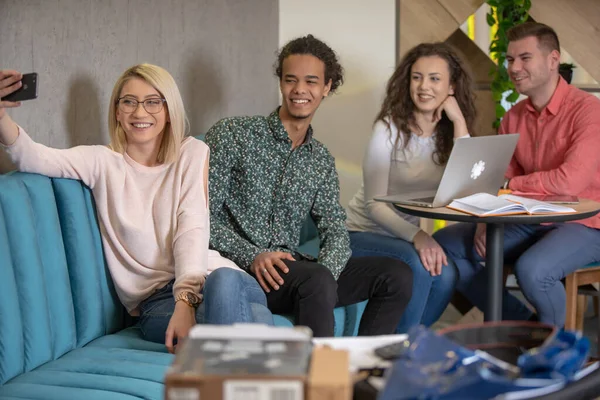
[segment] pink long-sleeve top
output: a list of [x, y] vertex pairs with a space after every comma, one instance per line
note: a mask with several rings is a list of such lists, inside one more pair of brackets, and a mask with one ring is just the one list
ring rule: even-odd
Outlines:
[[50, 177], [78, 179], [91, 188], [95, 199], [105, 257], [120, 300], [131, 315], [139, 315], [139, 303], [175, 277], [174, 296], [183, 291], [199, 292], [208, 273], [221, 266], [238, 268], [233, 262], [220, 256], [218, 252], [208, 249], [210, 231], [209, 225], [208, 194], [203, 183], [204, 169], [208, 167], [209, 149], [204, 143], [193, 138], [186, 138], [182, 144], [180, 156], [176, 162], [152, 167], [143, 166], [124, 154], [117, 153], [105, 146], [80, 146], [64, 150], [47, 147], [32, 140], [23, 129], [19, 127], [19, 136], [13, 145], [3, 146], [20, 171], [42, 174]]
[[[499, 130], [499, 134], [520, 133], [520, 138], [506, 175], [510, 179], [509, 188], [513, 191], [542, 194], [575, 195], [600, 202], [600, 100], [593, 96], [567, 83], [564, 79], [560, 78], [556, 89], [549, 103], [541, 112], [537, 112], [529, 99], [523, 100], [510, 109], [503, 119]], [[600, 229], [600, 214], [593, 217], [581, 220], [577, 222], [592, 228]]]

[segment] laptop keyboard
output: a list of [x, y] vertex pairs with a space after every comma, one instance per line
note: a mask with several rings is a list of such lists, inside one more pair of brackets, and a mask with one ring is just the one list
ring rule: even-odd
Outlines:
[[431, 197], [420, 198], [412, 199], [409, 201], [415, 202], [432, 203], [433, 203], [435, 196], [431, 196]]

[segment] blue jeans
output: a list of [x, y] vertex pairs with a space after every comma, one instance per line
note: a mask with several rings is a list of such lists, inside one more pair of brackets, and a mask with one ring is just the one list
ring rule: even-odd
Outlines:
[[406, 333], [411, 327], [421, 324], [429, 326], [436, 322], [449, 303], [454, 290], [457, 278], [457, 272], [453, 264], [442, 267], [442, 274], [434, 277], [425, 269], [413, 244], [402, 239], [368, 232], [350, 232], [351, 249], [353, 257], [375, 256], [382, 256], [391, 257], [402, 261], [409, 265], [413, 273], [412, 295], [407, 307], [396, 329], [396, 333]]
[[[504, 250], [505, 264], [514, 264], [514, 272], [518, 283], [525, 297], [535, 308], [540, 321], [562, 327], [566, 317], [566, 291], [560, 279], [591, 262], [600, 261], [600, 231], [577, 223], [561, 223], [549, 225], [532, 225], [510, 224], [505, 225], [504, 238]], [[434, 237], [443, 248], [456, 265], [459, 272], [459, 282], [456, 288], [469, 299], [474, 305], [483, 310], [487, 301], [487, 283], [485, 269], [481, 264], [483, 260], [476, 252], [474, 246], [475, 225], [462, 223], [449, 226], [435, 233]], [[525, 320], [530, 318], [532, 313], [520, 300], [505, 290], [503, 298], [503, 320]]]
[[[273, 325], [273, 317], [267, 306], [266, 297], [262, 289], [254, 278], [245, 272], [223, 267], [212, 272], [207, 278], [202, 291], [204, 300], [196, 310], [196, 323], [201, 324], [230, 324], [242, 322], [252, 322]], [[140, 304], [140, 312], [139, 325], [145, 339], [159, 343], [164, 343], [166, 330], [175, 307], [174, 297], [172, 292], [174, 281], [171, 281], [165, 286], [155, 292]]]

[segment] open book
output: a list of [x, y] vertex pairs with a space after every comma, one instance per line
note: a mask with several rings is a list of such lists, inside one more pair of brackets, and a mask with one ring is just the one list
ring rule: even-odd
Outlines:
[[497, 196], [485, 193], [478, 193], [473, 195], [458, 199], [453, 200], [447, 207], [455, 210], [482, 217], [489, 216], [521, 214], [544, 214], [567, 213], [576, 213], [575, 209], [568, 207], [508, 194]]

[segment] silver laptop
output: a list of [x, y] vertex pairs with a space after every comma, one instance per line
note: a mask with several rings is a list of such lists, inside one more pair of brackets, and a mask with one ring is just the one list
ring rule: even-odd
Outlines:
[[432, 208], [445, 206], [455, 199], [482, 192], [496, 195], [504, 181], [504, 177], [517, 143], [520, 134], [510, 134], [463, 138], [455, 141], [451, 154], [446, 166], [438, 189], [434, 191], [393, 195], [375, 198], [375, 200], [386, 202], [419, 206]]

